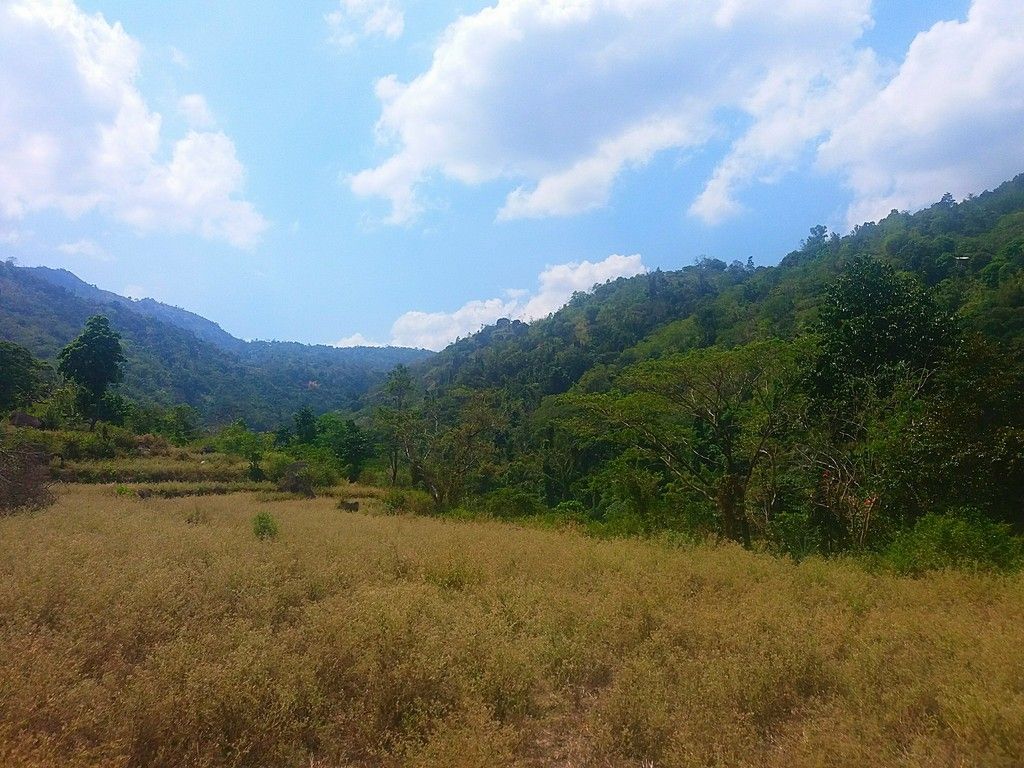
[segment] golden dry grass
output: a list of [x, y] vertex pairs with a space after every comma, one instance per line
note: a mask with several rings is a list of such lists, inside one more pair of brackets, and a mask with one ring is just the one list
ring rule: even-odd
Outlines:
[[165, 482], [223, 482], [242, 481], [246, 478], [247, 462], [239, 458], [222, 454], [210, 454], [205, 456], [177, 450], [173, 456], [125, 457], [97, 460], [66, 461], [55, 466], [56, 478], [66, 483], [104, 483], [119, 482], [142, 483]]
[[[145, 500], [118, 497], [107, 487], [67, 487], [57, 506], [42, 513], [0, 520], [0, 766], [594, 766], [1007, 766], [1024, 766], [1024, 579], [944, 572], [918, 581], [868, 573], [853, 563], [809, 561], [798, 565], [726, 546], [681, 550], [638, 541], [594, 541], [566, 532], [530, 530], [499, 524], [346, 514], [332, 500], [262, 502], [255, 495]], [[250, 520], [261, 508], [275, 515], [281, 530], [276, 541], [257, 541]]]

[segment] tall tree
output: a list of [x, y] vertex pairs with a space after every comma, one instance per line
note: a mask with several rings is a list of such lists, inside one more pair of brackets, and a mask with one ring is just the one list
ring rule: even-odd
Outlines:
[[864, 379], [870, 379], [878, 389], [890, 389], [908, 374], [929, 377], [956, 335], [953, 320], [938, 310], [930, 292], [923, 288], [912, 276], [897, 272], [890, 265], [870, 257], [861, 257], [854, 260], [827, 292], [820, 308], [818, 321], [814, 329], [820, 340], [820, 349], [810, 376], [811, 389], [819, 398], [830, 400], [855, 397]]
[[632, 366], [617, 380], [617, 389], [607, 394], [569, 396], [592, 421], [621, 442], [626, 449], [659, 462], [675, 482], [714, 507], [722, 535], [750, 546], [751, 533], [747, 507], [748, 486], [762, 463], [770, 460], [796, 405], [795, 396], [797, 347], [780, 343], [756, 343], [732, 350], [709, 348]]
[[295, 437], [297, 442], [303, 444], [311, 444], [316, 440], [317, 434], [317, 423], [316, 418], [313, 412], [308, 406], [304, 406], [293, 416], [294, 423]]
[[400, 364], [391, 371], [381, 391], [382, 404], [374, 411], [374, 420], [388, 463], [391, 486], [396, 484], [402, 455], [402, 435], [409, 433], [408, 426], [411, 416], [410, 402], [415, 390], [411, 374], [406, 366]]
[[60, 351], [58, 368], [59, 372], [76, 386], [76, 402], [79, 412], [90, 421], [91, 430], [99, 417], [103, 399], [109, 388], [123, 380], [124, 355], [119, 334], [111, 329], [108, 319], [100, 314], [89, 318], [81, 334]]

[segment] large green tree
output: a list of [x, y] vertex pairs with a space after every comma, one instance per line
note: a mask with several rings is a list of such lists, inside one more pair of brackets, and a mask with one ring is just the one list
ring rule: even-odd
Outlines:
[[811, 390], [821, 399], [830, 400], [855, 398], [867, 378], [884, 395], [909, 375], [927, 379], [945, 356], [951, 342], [957, 335], [953, 319], [938, 309], [931, 294], [911, 275], [898, 272], [890, 265], [872, 257], [859, 257], [847, 266], [839, 278], [829, 288], [820, 307], [818, 320], [813, 328], [820, 341], [820, 348], [810, 375]]
[[344, 467], [349, 480], [354, 481], [358, 478], [364, 463], [371, 454], [370, 440], [366, 432], [353, 419], [345, 419], [337, 413], [329, 413], [321, 416], [316, 423], [316, 444], [328, 450]]
[[76, 403], [81, 415], [89, 420], [91, 430], [100, 416], [103, 399], [109, 388], [122, 380], [125, 357], [122, 347], [120, 335], [111, 328], [107, 317], [96, 315], [88, 319], [81, 334], [60, 351], [58, 370], [68, 380], [76, 386]]
[[749, 547], [752, 537], [747, 504], [751, 482], [764, 463], [770, 463], [779, 449], [778, 443], [796, 408], [795, 346], [781, 343], [756, 343], [731, 350], [710, 348], [634, 365], [620, 376], [613, 391], [604, 394], [567, 396], [567, 401], [577, 406], [591, 427], [598, 427], [637, 456], [644, 456], [660, 464], [673, 483], [702, 499], [714, 510], [720, 533]]

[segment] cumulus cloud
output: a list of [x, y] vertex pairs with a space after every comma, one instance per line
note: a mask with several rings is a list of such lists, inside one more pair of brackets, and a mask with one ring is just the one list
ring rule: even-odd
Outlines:
[[342, 48], [348, 48], [354, 45], [360, 38], [377, 36], [396, 41], [404, 32], [404, 13], [390, 0], [340, 0], [338, 8], [324, 16], [329, 28], [329, 38], [332, 43]]
[[392, 345], [439, 350], [458, 338], [469, 335], [502, 317], [514, 315], [517, 305], [515, 301], [499, 298], [492, 299], [470, 301], [452, 312], [435, 312], [413, 311], [406, 312], [395, 321], [392, 327]]
[[[458, 338], [467, 336], [502, 318], [518, 319], [528, 321], [544, 317], [560, 308], [578, 291], [588, 291], [596, 285], [621, 277], [629, 277], [646, 272], [641, 255], [612, 255], [599, 262], [584, 261], [548, 266], [539, 276], [536, 290], [506, 290], [504, 297], [469, 301], [452, 312], [409, 311], [397, 318], [391, 329], [391, 345], [439, 350]], [[336, 346], [355, 346], [348, 342], [352, 339], [364, 339], [359, 333], [348, 339], [338, 342]]]
[[244, 173], [231, 140], [222, 133], [192, 132], [172, 144], [169, 163], [160, 159], [166, 148], [160, 115], [150, 110], [136, 86], [141, 47], [118, 23], [110, 24], [100, 15], [85, 14], [70, 0], [17, 0], [0, 4], [0, 188], [0, 216], [14, 220], [34, 211], [56, 208], [72, 218], [94, 209], [144, 230], [195, 232], [245, 248], [254, 245], [268, 224], [250, 203], [240, 198]]
[[452, 23], [436, 47], [430, 68], [405, 83], [390, 75], [376, 84], [381, 111], [376, 130], [388, 153], [380, 163], [346, 178], [356, 196], [386, 199], [391, 223], [408, 223], [424, 211], [425, 186], [440, 178], [471, 186], [496, 181], [510, 185], [498, 219], [568, 216], [606, 206], [622, 173], [644, 166], [656, 155], [670, 150], [689, 156], [709, 147], [727, 147], [696, 199], [685, 202], [690, 214], [713, 225], [742, 211], [742, 190], [754, 183], [772, 183], [795, 168], [811, 166], [839, 176], [853, 192], [850, 223], [883, 215], [891, 208], [917, 208], [949, 190], [958, 196], [992, 185], [1022, 170], [1024, 157], [1024, 5], [1018, 0], [974, 0], [967, 20], [941, 22], [918, 36], [902, 62], [882, 62], [861, 38], [873, 23], [869, 0], [500, 0], [494, 5]]
[[[437, 174], [467, 185], [506, 179], [514, 184], [499, 217], [509, 218], [571, 215], [607, 204], [616, 178], [626, 169], [642, 166], [660, 151], [697, 148], [739, 123], [748, 126], [734, 144], [734, 154], [694, 213], [713, 220], [732, 205], [732, 189], [793, 157], [806, 137], [826, 129], [833, 105], [854, 96], [832, 97], [831, 90], [854, 91], [871, 75], [872, 61], [853, 46], [870, 22], [870, 0], [574, 0], [501, 0], [494, 6], [455, 21], [445, 32], [428, 70], [405, 84], [392, 75], [378, 82], [376, 91], [382, 107], [377, 133], [395, 149], [380, 165], [358, 172], [348, 180], [356, 195], [388, 199], [393, 223], [411, 220], [423, 208], [418, 189]], [[795, 125], [797, 137], [786, 134]]]
[[848, 212], [849, 225], [882, 218], [892, 209], [917, 209], [948, 191], [958, 198], [995, 185], [1024, 168], [1024, 4], [1018, 0], [975, 0], [965, 21], [941, 22], [916, 37], [895, 77], [844, 120], [820, 148], [819, 159], [823, 168], [840, 170], [856, 197]]

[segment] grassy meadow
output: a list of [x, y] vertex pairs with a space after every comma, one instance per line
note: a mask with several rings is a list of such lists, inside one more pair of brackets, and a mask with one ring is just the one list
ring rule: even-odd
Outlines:
[[[108, 486], [60, 486], [58, 503], [45, 511], [0, 519], [0, 766], [291, 766], [337, 768], [353, 766], [765, 766], [986, 766], [1024, 766], [1024, 577], [942, 572], [915, 580], [870, 571], [850, 560], [792, 562], [730, 546], [684, 548], [640, 540], [597, 541], [572, 532], [384, 514], [380, 501], [363, 502], [368, 514], [339, 512], [336, 499], [282, 500], [263, 494], [141, 499]], [[280, 530], [274, 538], [259, 539], [252, 522], [259, 511], [272, 515]]]

